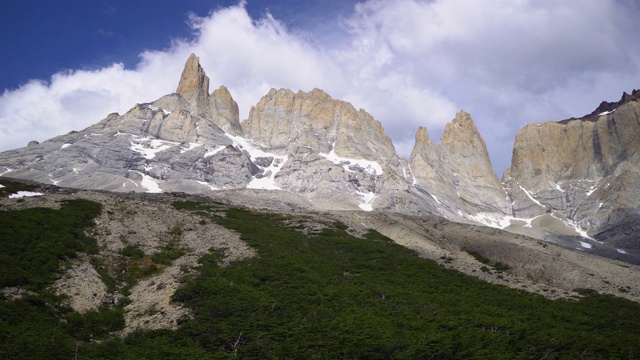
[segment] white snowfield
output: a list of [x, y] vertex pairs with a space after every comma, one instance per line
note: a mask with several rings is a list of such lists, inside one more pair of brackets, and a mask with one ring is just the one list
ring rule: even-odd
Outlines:
[[372, 211], [373, 209], [373, 201], [375, 200], [376, 196], [374, 192], [366, 192], [368, 193], [361, 192], [357, 192], [357, 194], [361, 196], [363, 198], [363, 202], [360, 203], [359, 206], [362, 210], [367, 211]]
[[9, 198], [20, 198], [27, 197], [40, 196], [44, 196], [44, 193], [25, 191], [18, 191], [17, 193], [9, 195]]
[[0, 188], [4, 188], [5, 186], [1, 184], [0, 183]]
[[164, 140], [157, 139], [149, 137], [141, 137], [132, 135], [131, 145], [131, 149], [141, 154], [144, 158], [149, 159], [153, 159], [157, 153], [178, 145], [180, 145], [180, 143]]
[[269, 157], [273, 158], [271, 165], [267, 167], [258, 166], [266, 175], [270, 170], [270, 174], [261, 178], [254, 178], [246, 187], [252, 189], [277, 190], [282, 189], [276, 184], [275, 179], [276, 174], [280, 171], [288, 159], [288, 156], [284, 156], [266, 152], [253, 145], [246, 139], [240, 136], [237, 136], [226, 133], [226, 136], [230, 138], [233, 142], [235, 147], [245, 151], [249, 154], [251, 161], [255, 162], [257, 158], [264, 157]]
[[191, 142], [187, 144], [182, 146], [181, 147], [180, 153], [184, 153], [188, 151], [192, 150], [200, 146], [202, 146], [202, 144], [196, 143], [191, 143]]
[[463, 213], [459, 212], [462, 216], [470, 220], [472, 220], [483, 225], [491, 227], [500, 229], [504, 229], [509, 226], [512, 225], [512, 221], [520, 221], [525, 222], [524, 227], [532, 227], [532, 221], [538, 217], [538, 216], [531, 218], [519, 218], [511, 216], [494, 213], [479, 213], [475, 215], [468, 214], [467, 217], [461, 214]]
[[319, 153], [319, 155], [334, 163], [334, 164], [342, 166], [345, 171], [350, 172], [355, 172], [348, 167], [352, 166], [358, 166], [364, 169], [372, 175], [378, 176], [383, 174], [383, 170], [381, 165], [377, 162], [363, 159], [358, 159], [346, 158], [338, 156], [335, 152], [335, 142], [332, 146], [332, 150], [328, 153]]
[[162, 191], [156, 179], [148, 175], [138, 172], [142, 177], [141, 184], [141, 186], [147, 189], [146, 193], [162, 193]]

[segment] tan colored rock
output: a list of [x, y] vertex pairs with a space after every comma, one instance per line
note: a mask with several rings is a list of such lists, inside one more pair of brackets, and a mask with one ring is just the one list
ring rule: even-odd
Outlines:
[[187, 101], [201, 105], [208, 99], [209, 79], [202, 68], [199, 63], [199, 57], [192, 53], [185, 64], [176, 93], [182, 96]]
[[424, 127], [420, 127], [416, 133], [416, 142], [410, 158], [410, 167], [417, 184], [437, 199], [446, 210], [454, 217], [458, 211], [474, 215], [479, 212], [505, 214], [509, 214], [509, 205], [506, 199], [506, 194], [493, 170], [488, 154], [486, 146], [470, 115], [464, 111], [460, 111], [452, 122], [446, 125], [442, 138], [438, 144], [434, 143], [429, 139], [428, 132]]
[[232, 97], [228, 89], [224, 86], [221, 86], [212, 92], [209, 101], [209, 108], [213, 122], [222, 129], [229, 133], [236, 135], [243, 135], [239, 120], [239, 109], [237, 103]]
[[250, 111], [249, 118], [241, 124], [246, 136], [274, 151], [298, 152], [298, 148], [308, 148], [315, 153], [328, 153], [333, 150], [340, 157], [397, 163], [397, 156], [392, 141], [385, 133], [380, 123], [364, 110], [357, 111], [350, 103], [331, 98], [328, 94], [318, 88], [308, 92], [294, 93], [288, 89], [272, 90]]
[[[603, 103], [595, 112], [580, 119], [571, 119], [560, 122], [549, 122], [527, 125], [516, 136], [511, 167], [503, 179], [512, 199], [514, 212], [517, 216], [528, 217], [550, 212], [561, 218], [569, 220], [588, 234], [609, 241], [620, 238], [620, 244], [626, 244], [624, 237], [639, 229], [636, 225], [640, 219], [640, 175], [637, 170], [640, 163], [640, 106], [638, 99], [640, 92], [634, 91], [633, 96], [627, 94], [617, 103]], [[618, 230], [614, 235], [613, 228]]]

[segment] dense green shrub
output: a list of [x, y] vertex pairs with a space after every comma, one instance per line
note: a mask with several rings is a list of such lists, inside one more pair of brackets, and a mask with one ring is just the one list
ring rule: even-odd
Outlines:
[[96, 240], [84, 234], [84, 229], [93, 225], [93, 218], [100, 212], [101, 206], [97, 203], [79, 199], [64, 202], [59, 210], [40, 208], [35, 208], [13, 211], [0, 211], [0, 282], [0, 287], [17, 286], [31, 289], [41, 287], [54, 279], [57, 273], [60, 260], [76, 257], [78, 252], [84, 252], [92, 254], [99, 252]]
[[[110, 332], [122, 329], [124, 325], [123, 312], [121, 308], [110, 309], [105, 307], [83, 315], [72, 312], [64, 306], [64, 297], [52, 294], [50, 286], [59, 274], [59, 269], [64, 260], [76, 257], [78, 252], [93, 254], [99, 250], [95, 240], [85, 235], [85, 229], [93, 225], [93, 219], [100, 211], [100, 204], [85, 200], [72, 200], [63, 202], [59, 210], [37, 208], [12, 211], [0, 211], [0, 287], [17, 286], [24, 290], [22, 296], [14, 299], [0, 299], [0, 359], [70, 359], [75, 357], [88, 341], [106, 337]], [[108, 276], [104, 270], [99, 268], [103, 275]], [[94, 259], [94, 266], [100, 262]]]
[[[240, 233], [244, 241], [257, 250], [257, 257], [220, 266], [223, 252], [213, 252], [200, 258], [199, 275], [174, 293], [174, 301], [193, 310], [194, 319], [181, 319], [178, 330], [139, 331], [123, 339], [107, 334], [122, 327], [122, 310], [104, 308], [79, 317], [56, 305], [61, 299], [45, 294], [12, 301], [0, 301], [0, 358], [171, 359], [279, 358], [332, 359], [441, 359], [640, 358], [640, 328], [636, 325], [640, 314], [640, 304], [622, 299], [581, 290], [585, 297], [578, 300], [549, 300], [543, 297], [487, 283], [420, 258], [412, 251], [372, 230], [360, 239], [349, 235], [344, 226], [336, 224], [315, 235], [307, 235], [282, 223], [283, 216], [266, 213], [255, 213], [238, 209], [227, 209], [224, 216], [211, 212], [208, 219]], [[186, 209], [208, 214], [206, 204], [191, 203]], [[145, 255], [144, 266], [155, 264]]]

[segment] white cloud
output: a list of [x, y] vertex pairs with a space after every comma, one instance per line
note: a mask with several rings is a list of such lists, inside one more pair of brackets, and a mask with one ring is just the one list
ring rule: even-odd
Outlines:
[[243, 4], [217, 10], [205, 17], [192, 16], [189, 20], [194, 32], [193, 38], [175, 40], [169, 49], [143, 51], [135, 69], [124, 69], [120, 63], [95, 71], [71, 71], [53, 75], [49, 81], [31, 81], [17, 89], [5, 91], [0, 97], [0, 150], [24, 146], [32, 138], [41, 141], [52, 136], [91, 125], [114, 111], [122, 113], [138, 102], [150, 101], [175, 90], [184, 62], [191, 52], [198, 54], [214, 88], [225, 84], [241, 107], [241, 118], [246, 118], [250, 108], [272, 87], [308, 91], [318, 86], [334, 97], [352, 102], [356, 108], [364, 108], [382, 123], [402, 156], [409, 156], [416, 126], [426, 125], [436, 141], [445, 125], [461, 107], [470, 112], [486, 140], [496, 168], [501, 172], [508, 164], [516, 131], [526, 123], [583, 115], [595, 108], [601, 100], [617, 100], [620, 92], [640, 85], [640, 46], [636, 38], [640, 30], [638, 6], [632, 1], [578, 0], [561, 2], [553, 1], [402, 0], [394, 1], [371, 0], [356, 5], [354, 12], [341, 20], [342, 31], [336, 31], [333, 37], [319, 36], [291, 28], [268, 14], [259, 19], [251, 19]]

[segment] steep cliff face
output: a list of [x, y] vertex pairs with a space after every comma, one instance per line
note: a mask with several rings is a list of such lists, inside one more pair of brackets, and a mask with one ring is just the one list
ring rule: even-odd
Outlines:
[[592, 113], [584, 118], [528, 125], [516, 135], [511, 168], [506, 172], [503, 179], [512, 199], [514, 214], [522, 216], [534, 216], [544, 213], [551, 213], [570, 221], [581, 231], [602, 240], [612, 239], [610, 235], [603, 235], [623, 223], [637, 222], [640, 205], [640, 187], [638, 183], [638, 166], [640, 162], [640, 105], [638, 101], [638, 91], [633, 91], [634, 96], [626, 94], [619, 103], [602, 103], [598, 109], [608, 109], [596, 115]]
[[286, 89], [272, 90], [252, 108], [248, 119], [242, 123], [242, 129], [247, 138], [262, 146], [265, 151], [282, 154], [287, 159], [274, 178], [276, 185], [281, 189], [305, 194], [323, 207], [342, 209], [359, 208], [371, 211], [382, 192], [391, 191], [397, 184], [392, 181], [399, 165], [399, 160], [391, 140], [385, 133], [380, 123], [362, 109], [358, 111], [349, 103], [334, 99], [321, 90], [315, 89], [309, 92], [293, 92]]
[[442, 138], [438, 144], [431, 141], [425, 128], [419, 128], [416, 134], [416, 142], [410, 158], [410, 167], [414, 176], [416, 184], [426, 190], [449, 208], [461, 210], [468, 214], [475, 216], [480, 213], [487, 214], [506, 215], [510, 213], [506, 192], [502, 187], [492, 167], [485, 143], [478, 131], [470, 115], [464, 111], [460, 111], [452, 122], [446, 125]]
[[334, 99], [318, 88], [308, 92], [301, 91], [294, 93], [288, 89], [272, 90], [252, 108], [248, 119], [241, 124], [247, 137], [274, 151], [283, 150], [293, 153], [310, 151], [320, 153], [334, 153], [338, 157], [361, 159], [398, 165], [398, 158], [391, 140], [385, 133], [380, 123], [364, 110], [357, 111], [350, 103]]

